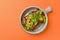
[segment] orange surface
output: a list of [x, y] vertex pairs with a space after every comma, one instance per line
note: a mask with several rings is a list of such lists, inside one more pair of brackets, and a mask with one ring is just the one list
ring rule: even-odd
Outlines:
[[[60, 40], [60, 0], [0, 0], [0, 40]], [[24, 7], [25, 8], [29, 6], [35, 6], [42, 7], [44, 9], [49, 6], [51, 6], [53, 10], [51, 13], [48, 13], [48, 17], [49, 21], [48, 19], [49, 22], [47, 28], [41, 33], [36, 35], [32, 35], [27, 33], [24, 31], [22, 30], [24, 29], [21, 29], [19, 20], [20, 18], [20, 14], [22, 10], [23, 12]]]

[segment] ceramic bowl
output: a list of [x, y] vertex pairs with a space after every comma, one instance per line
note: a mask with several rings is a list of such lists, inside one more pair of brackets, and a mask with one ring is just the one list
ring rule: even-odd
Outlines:
[[[44, 10], [42, 8], [35, 6], [32, 6], [25, 8], [22, 12], [20, 16], [20, 24], [22, 29], [26, 32], [32, 34], [37, 34], [42, 32], [47, 26], [48, 22], [48, 18], [47, 13], [51, 11], [51, 7], [50, 6]], [[39, 9], [43, 11], [46, 17], [46, 23], [41, 25], [41, 26], [37, 28], [33, 31], [29, 31], [25, 30], [23, 25], [22, 24], [22, 17], [25, 16], [30, 12], [36, 9]]]

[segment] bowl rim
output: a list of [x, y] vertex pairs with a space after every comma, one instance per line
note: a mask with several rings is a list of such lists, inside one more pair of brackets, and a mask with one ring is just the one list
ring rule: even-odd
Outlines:
[[[23, 10], [22, 11], [20, 15], [20, 21], [19, 19], [20, 23], [20, 27], [26, 32], [30, 34], [36, 34], [40, 33], [46, 29], [48, 23], [48, 19], [47, 14], [41, 7], [34, 6], [30, 6], [28, 7], [27, 7]], [[23, 12], [28, 9], [32, 7], [34, 7], [38, 8], [43, 11], [46, 17], [46, 22], [43, 28], [40, 30], [36, 32], [31, 32], [24, 29], [22, 23], [21, 25], [21, 20]]]

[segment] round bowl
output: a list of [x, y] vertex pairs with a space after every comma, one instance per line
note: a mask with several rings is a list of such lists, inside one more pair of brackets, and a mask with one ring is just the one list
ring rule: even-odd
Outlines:
[[[47, 26], [48, 22], [48, 18], [47, 13], [51, 11], [51, 7], [46, 8], [48, 9], [43, 10], [42, 8], [35, 6], [31, 6], [26, 8], [22, 11], [22, 12], [20, 16], [20, 24], [22, 29], [26, 32], [32, 34], [37, 34], [42, 32]], [[30, 12], [36, 9], [37, 9], [37, 8], [43, 11], [46, 17], [46, 21], [43, 25], [42, 23], [41, 26], [37, 28], [33, 31], [29, 31], [25, 30], [23, 25], [22, 22], [22, 17], [25, 16]]]

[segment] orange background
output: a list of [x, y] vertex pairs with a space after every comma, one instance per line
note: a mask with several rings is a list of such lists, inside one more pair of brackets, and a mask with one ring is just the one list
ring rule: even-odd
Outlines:
[[[60, 0], [0, 0], [0, 40], [60, 40]], [[23, 11], [24, 7], [25, 8], [29, 6], [36, 6], [40, 7], [44, 9], [49, 6], [51, 6], [53, 10], [51, 13], [48, 13], [48, 20], [49, 18], [48, 23], [49, 21], [47, 28], [41, 33], [36, 35], [32, 35], [27, 33], [22, 29], [21, 30], [20, 24], [20, 20], [19, 22], [21, 11]]]

